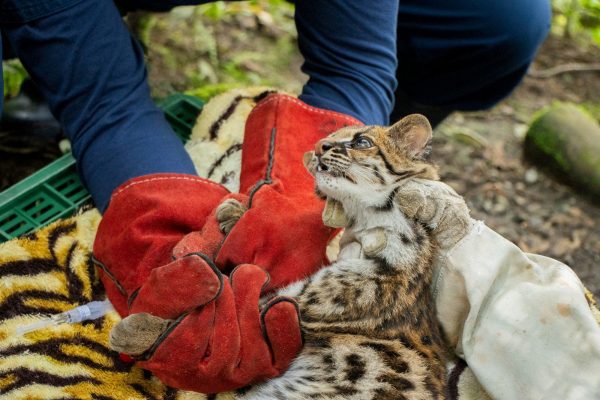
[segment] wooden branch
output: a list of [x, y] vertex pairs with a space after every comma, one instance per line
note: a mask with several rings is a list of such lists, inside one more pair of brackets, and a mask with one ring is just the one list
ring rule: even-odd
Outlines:
[[561, 65], [543, 70], [529, 70], [527, 74], [529, 76], [536, 79], [547, 79], [564, 73], [579, 72], [600, 72], [600, 63], [583, 64], [579, 63], [568, 63]]

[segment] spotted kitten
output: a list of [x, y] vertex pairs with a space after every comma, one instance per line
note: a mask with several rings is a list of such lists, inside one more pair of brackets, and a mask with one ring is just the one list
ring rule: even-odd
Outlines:
[[[438, 180], [436, 168], [422, 160], [432, 133], [427, 118], [420, 115], [410, 115], [389, 128], [376, 126], [343, 128], [317, 143], [315, 151], [305, 155], [305, 163], [315, 178], [317, 195], [328, 199], [324, 219], [327, 224], [346, 227], [338, 260], [307, 279], [281, 290], [278, 294], [296, 298], [300, 307], [305, 346], [284, 375], [238, 393], [238, 398], [246, 400], [281, 399], [293, 400], [316, 399], [364, 400], [375, 399], [444, 399], [446, 378], [443, 341], [435, 314], [435, 307], [431, 292], [433, 246], [425, 229], [402, 214], [395, 202], [395, 195], [403, 183], [413, 177]], [[229, 231], [244, 212], [243, 206], [233, 199], [221, 204], [217, 217], [224, 231]]]

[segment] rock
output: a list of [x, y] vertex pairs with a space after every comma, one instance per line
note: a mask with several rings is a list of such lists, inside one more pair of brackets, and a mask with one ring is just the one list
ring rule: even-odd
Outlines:
[[520, 164], [519, 160], [513, 157], [508, 157], [505, 151], [503, 142], [496, 142], [487, 146], [484, 151], [483, 154], [486, 159], [490, 161], [491, 165], [499, 169], [506, 170], [511, 170], [518, 169]]
[[537, 170], [534, 168], [530, 168], [525, 172], [524, 177], [524, 181], [529, 184], [532, 184], [537, 182], [539, 177], [538, 174]]
[[539, 113], [530, 125], [524, 143], [526, 156], [539, 165], [548, 169], [564, 179], [569, 183], [582, 189], [582, 192], [596, 196], [600, 196], [600, 127], [594, 119], [575, 105], [566, 103], [558, 103]]
[[525, 138], [528, 127], [526, 124], [522, 124], [518, 123], [520, 124], [515, 124], [513, 128], [513, 134], [517, 139], [521, 140]]

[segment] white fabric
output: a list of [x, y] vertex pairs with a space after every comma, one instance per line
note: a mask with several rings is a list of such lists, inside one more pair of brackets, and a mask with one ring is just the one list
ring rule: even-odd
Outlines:
[[439, 319], [458, 355], [465, 359], [479, 381], [494, 399], [521, 400], [531, 399], [584, 400], [600, 399], [600, 329], [593, 316], [585, 297], [583, 286], [572, 270], [562, 263], [546, 257], [524, 253], [515, 245], [481, 223], [477, 222], [466, 236], [451, 249], [441, 261], [439, 274], [434, 288]]

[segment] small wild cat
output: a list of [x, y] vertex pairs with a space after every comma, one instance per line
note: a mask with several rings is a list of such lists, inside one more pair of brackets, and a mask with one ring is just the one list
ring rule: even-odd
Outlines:
[[[323, 219], [331, 225], [345, 225], [345, 231], [338, 260], [307, 279], [284, 288], [278, 294], [295, 298], [299, 302], [305, 345], [286, 373], [281, 376], [238, 392], [236, 398], [247, 400], [286, 399], [292, 400], [319, 399], [359, 400], [380, 399], [442, 399], [446, 397], [446, 377], [443, 340], [436, 317], [434, 301], [430, 289], [433, 272], [432, 262], [434, 249], [427, 232], [420, 224], [405, 217], [395, 204], [395, 196], [402, 184], [412, 177], [438, 179], [436, 169], [422, 159], [432, 132], [426, 117], [411, 114], [389, 128], [374, 126], [346, 127], [318, 142], [314, 152], [305, 154], [305, 165], [315, 177], [317, 194], [328, 200]], [[244, 206], [231, 198], [220, 206], [217, 215], [221, 228], [227, 233], [244, 212]]]

